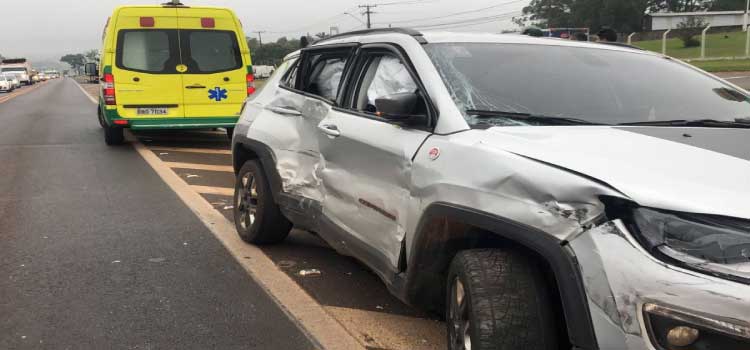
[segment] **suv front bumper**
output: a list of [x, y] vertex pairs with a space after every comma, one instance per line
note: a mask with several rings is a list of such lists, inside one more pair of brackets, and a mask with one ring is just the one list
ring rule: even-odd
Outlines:
[[[711, 348], [734, 349], [728, 346], [745, 338], [742, 349], [750, 349], [750, 300], [750, 286], [670, 265], [657, 259], [644, 250], [620, 221], [613, 221], [590, 230], [570, 242], [581, 267], [591, 315], [600, 349], [666, 349], [667, 332], [678, 326], [687, 326], [699, 330], [699, 335], [693, 344], [698, 348], [706, 348], [697, 345], [707, 345]], [[671, 346], [670, 349], [683, 349], [694, 348]]]

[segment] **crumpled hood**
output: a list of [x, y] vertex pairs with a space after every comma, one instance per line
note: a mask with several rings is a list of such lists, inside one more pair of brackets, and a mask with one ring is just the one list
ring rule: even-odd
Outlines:
[[630, 127], [589, 126], [563, 127], [546, 126], [542, 127], [497, 127], [488, 129], [480, 142], [529, 158], [547, 163], [596, 179], [609, 185], [642, 206], [686, 212], [722, 215], [750, 219], [750, 129]]

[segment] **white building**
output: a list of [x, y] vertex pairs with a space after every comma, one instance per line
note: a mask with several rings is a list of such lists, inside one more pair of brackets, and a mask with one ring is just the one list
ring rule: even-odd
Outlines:
[[718, 27], [741, 26], [744, 24], [744, 11], [715, 11], [713, 12], [694, 12], [672, 13], [653, 13], [647, 14], [645, 18], [644, 29], [648, 31], [657, 31], [671, 29], [676, 29], [678, 24], [684, 22], [690, 17], [699, 17], [703, 19], [704, 23], [711, 24], [712, 27]]

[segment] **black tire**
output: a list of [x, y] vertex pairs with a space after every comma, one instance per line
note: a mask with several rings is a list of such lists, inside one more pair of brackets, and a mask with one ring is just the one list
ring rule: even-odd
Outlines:
[[226, 133], [229, 140], [232, 141], [233, 138], [234, 128], [226, 128]]
[[[446, 319], [449, 349], [454, 350], [465, 349], [463, 334], [468, 335], [471, 349], [516, 350], [526, 349], [543, 350], [557, 349], [558, 337], [548, 286], [540, 269], [532, 260], [519, 253], [494, 249], [462, 251], [456, 255], [451, 264], [446, 285]], [[457, 302], [460, 288], [464, 291], [461, 306]]]
[[116, 127], [112, 127], [105, 125], [104, 127], [105, 143], [110, 146], [122, 145], [124, 142], [124, 132], [123, 128]]
[[281, 212], [273, 197], [270, 186], [266, 178], [262, 167], [258, 161], [253, 160], [245, 163], [239, 172], [236, 179], [234, 199], [234, 217], [235, 225], [239, 235], [245, 242], [257, 245], [268, 244], [276, 244], [285, 240], [293, 225]]
[[107, 126], [102, 114], [101, 110], [102, 109], [97, 106], [97, 116], [99, 124], [102, 128], [105, 128]]

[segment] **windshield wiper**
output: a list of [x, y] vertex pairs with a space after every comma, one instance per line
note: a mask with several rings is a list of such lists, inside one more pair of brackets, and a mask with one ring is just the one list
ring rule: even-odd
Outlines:
[[633, 122], [627, 123], [623, 123], [617, 124], [623, 126], [656, 126], [679, 127], [703, 127], [726, 128], [750, 128], [750, 122], [746, 122], [745, 119], [737, 119], [734, 121], [729, 121], [709, 119], [698, 119], [694, 120], [676, 120], [654, 121]]
[[608, 125], [601, 123], [597, 123], [575, 118], [540, 115], [526, 113], [503, 111], [470, 109], [465, 112], [479, 118], [492, 118], [501, 117], [516, 120], [535, 122], [549, 123], [553, 125]]

